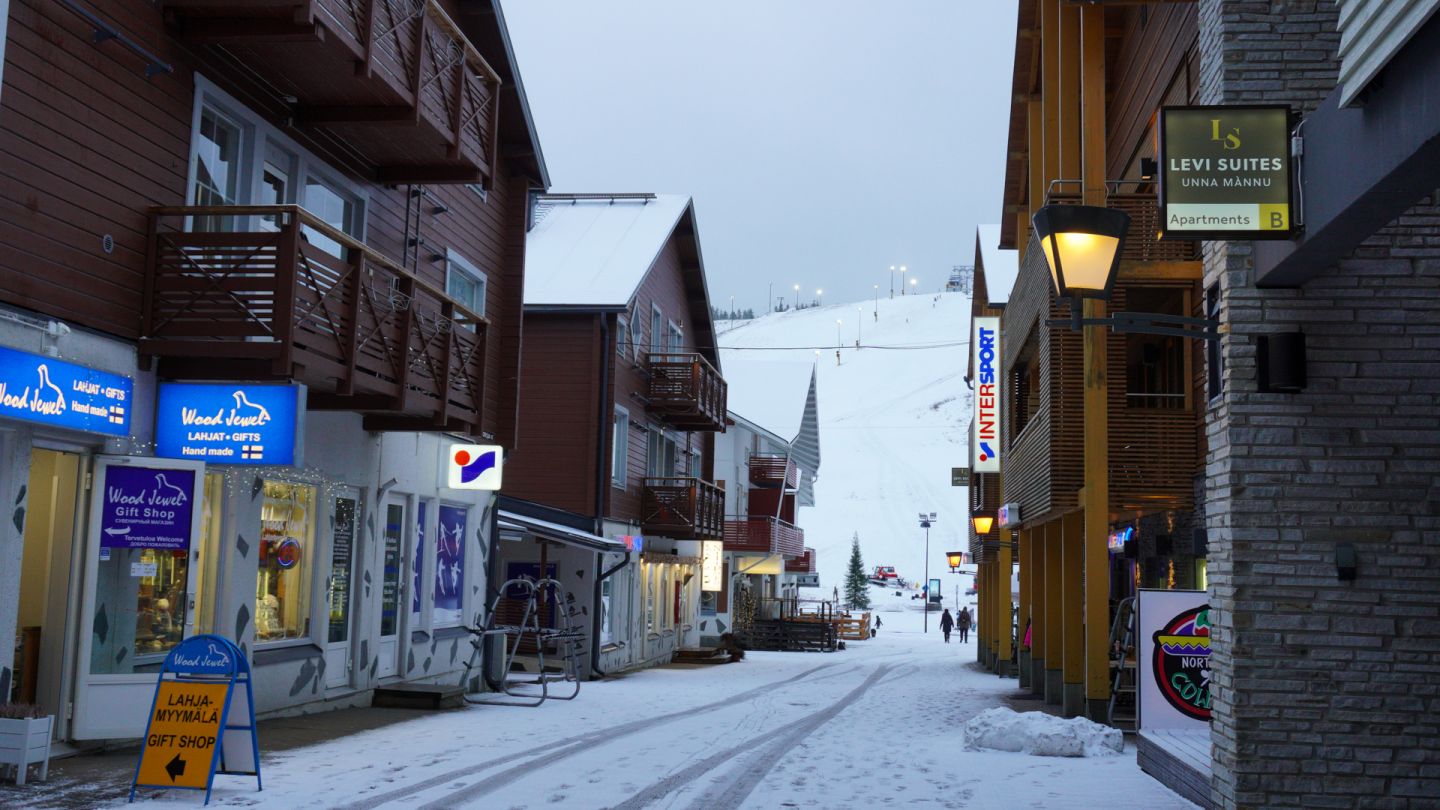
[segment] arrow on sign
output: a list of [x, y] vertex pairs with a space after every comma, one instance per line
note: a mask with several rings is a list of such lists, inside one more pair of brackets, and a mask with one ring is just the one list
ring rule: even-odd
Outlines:
[[130, 527], [118, 528], [120, 529], [110, 528], [105, 528], [104, 532], [109, 535], [115, 536], [116, 535], [124, 535], [130, 533]]
[[165, 770], [169, 775], [173, 783], [179, 776], [184, 774], [186, 767], [186, 763], [177, 752], [171, 761], [165, 765]]

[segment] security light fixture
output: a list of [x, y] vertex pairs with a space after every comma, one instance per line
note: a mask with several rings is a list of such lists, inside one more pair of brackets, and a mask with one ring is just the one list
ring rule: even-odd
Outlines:
[[985, 512], [983, 509], [977, 508], [972, 514], [972, 525], [977, 535], [986, 535], [991, 531], [994, 521], [994, 516]]

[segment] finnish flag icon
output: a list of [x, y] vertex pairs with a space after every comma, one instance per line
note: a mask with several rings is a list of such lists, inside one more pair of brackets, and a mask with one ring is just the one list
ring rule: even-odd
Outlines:
[[496, 445], [481, 445], [455, 444], [450, 447], [447, 461], [448, 477], [448, 487], [455, 489], [463, 489], [497, 491], [501, 488], [503, 447]]

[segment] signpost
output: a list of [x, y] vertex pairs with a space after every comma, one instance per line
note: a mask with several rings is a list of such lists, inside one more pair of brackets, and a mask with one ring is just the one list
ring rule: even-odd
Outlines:
[[249, 662], [237, 646], [227, 639], [213, 635], [200, 635], [186, 639], [169, 653], [161, 669], [129, 798], [133, 803], [138, 787], [204, 790], [208, 804], [215, 774], [256, 776], [258, 790], [262, 789]]
[[1289, 239], [1292, 229], [1291, 110], [1284, 106], [1211, 106], [1207, 107], [1165, 107], [1160, 113], [1160, 190], [1161, 236], [1174, 238], [1261, 239]]
[[52, 358], [0, 347], [0, 416], [46, 425], [117, 436], [128, 436], [133, 394], [133, 381], [128, 377], [98, 370]]
[[295, 385], [260, 385], [160, 383], [156, 407], [156, 456], [196, 460], [214, 464], [257, 465], [295, 465], [301, 463], [300, 452], [302, 445], [301, 417], [305, 411], [303, 386]]
[[952, 467], [952, 477], [951, 482], [952, 486], [969, 486], [970, 468], [966, 467]]

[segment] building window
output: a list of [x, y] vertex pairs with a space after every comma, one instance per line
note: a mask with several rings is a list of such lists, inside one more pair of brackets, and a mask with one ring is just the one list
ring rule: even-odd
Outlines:
[[468, 508], [464, 506], [442, 504], [439, 508], [435, 550], [435, 571], [433, 587], [434, 627], [458, 626], [463, 623], [463, 599], [465, 576], [465, 547], [468, 535]]
[[668, 351], [675, 353], [682, 353], [684, 350], [684, 340], [683, 331], [679, 325], [673, 321], [667, 321], [667, 337]]
[[[300, 204], [325, 223], [358, 241], [363, 241], [366, 199], [357, 186], [341, 179], [333, 168], [301, 147], [240, 102], [197, 75], [197, 97], [192, 127], [189, 198], [190, 205], [204, 206]], [[275, 216], [246, 217], [208, 215], [191, 219], [190, 229], [197, 231], [277, 230], [280, 224]], [[330, 235], [308, 226], [304, 231], [305, 241], [338, 258], [345, 258], [342, 244]]]
[[[1223, 393], [1224, 358], [1220, 340], [1207, 340], [1206, 344], [1207, 372], [1207, 399], [1213, 401]], [[1207, 289], [1205, 294], [1206, 298], [1205, 317], [1218, 322], [1220, 314], [1220, 293], [1218, 284]]]
[[[1186, 342], [1180, 337], [1137, 334], [1129, 334], [1125, 336], [1126, 346], [1126, 407], [1158, 409], [1184, 409], [1187, 405]], [[1126, 294], [1126, 310], [1133, 311], [1187, 316], [1186, 291], [1181, 288], [1157, 288], [1130, 288]]]
[[657, 427], [653, 427], [649, 430], [647, 449], [647, 474], [652, 477], [673, 477], [681, 474], [684, 456], [674, 436], [667, 430]]
[[615, 342], [617, 354], [623, 357], [627, 356], [630, 348], [629, 318], [624, 315], [617, 316], [616, 337]]
[[1021, 434], [1038, 411], [1041, 399], [1039, 354], [1038, 349], [1038, 332], [1032, 332], [1022, 345], [1010, 374], [1010, 426], [1009, 431], [1011, 443]]
[[[479, 316], [484, 317], [486, 313], [486, 299], [488, 288], [488, 276], [453, 250], [447, 250], [447, 270], [446, 289], [447, 295]], [[468, 328], [474, 331], [474, 326], [469, 324]]]
[[612, 463], [611, 468], [612, 486], [625, 491], [628, 485], [628, 459], [630, 418], [627, 409], [616, 405], [612, 427]]
[[655, 609], [655, 588], [657, 576], [656, 565], [648, 563], [642, 563], [642, 585], [645, 595], [646, 631], [652, 634], [656, 632]]
[[606, 579], [601, 582], [601, 627], [600, 642], [603, 647], [613, 643], [613, 626], [612, 603], [613, 583], [612, 579]]
[[257, 644], [305, 638], [310, 634], [310, 562], [315, 552], [314, 544], [316, 488], [312, 486], [265, 480], [263, 484], [259, 570], [257, 575], [255, 622]]
[[657, 354], [663, 350], [664, 330], [665, 319], [660, 309], [657, 305], [652, 305], [650, 332], [650, 351]]

